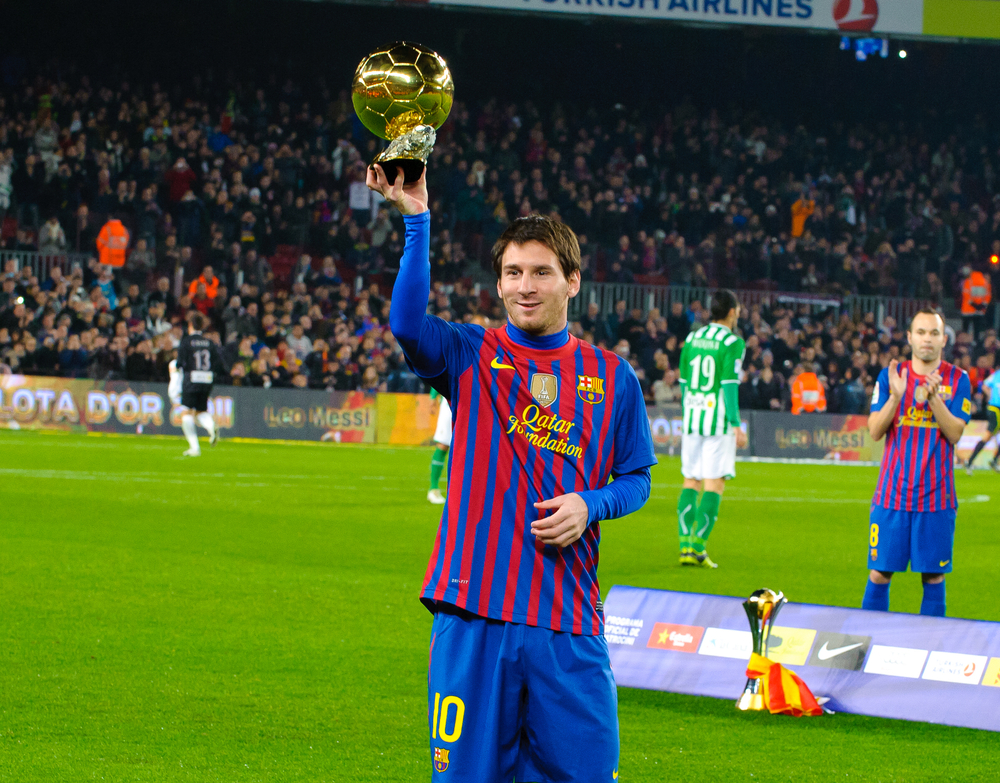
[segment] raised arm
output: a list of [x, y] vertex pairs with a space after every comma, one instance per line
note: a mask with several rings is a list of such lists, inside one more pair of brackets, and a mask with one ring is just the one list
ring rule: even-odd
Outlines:
[[429, 253], [430, 231], [430, 214], [427, 207], [426, 168], [419, 181], [405, 184], [401, 167], [393, 184], [389, 185], [382, 167], [376, 164], [368, 168], [367, 184], [370, 189], [377, 191], [403, 214], [405, 226], [405, 243], [398, 276], [393, 287], [389, 320], [390, 328], [411, 365], [421, 375], [428, 378], [438, 375], [445, 370], [444, 354], [440, 341], [428, 338], [426, 309], [430, 291], [430, 266]]
[[881, 373], [876, 383], [876, 387], [872, 402], [872, 411], [868, 420], [868, 428], [873, 439], [877, 441], [882, 439], [892, 424], [898, 412], [900, 403], [905, 393], [906, 389], [908, 371], [904, 369], [900, 373], [897, 360], [892, 360], [887, 369]]

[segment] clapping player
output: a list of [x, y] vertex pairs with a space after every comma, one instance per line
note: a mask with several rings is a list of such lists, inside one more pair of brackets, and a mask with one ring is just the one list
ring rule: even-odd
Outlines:
[[405, 215], [405, 247], [392, 297], [390, 326], [413, 370], [450, 399], [454, 421], [447, 498], [421, 596], [434, 615], [429, 670], [429, 728], [434, 780], [470, 783], [559, 780], [602, 783], [616, 779], [619, 749], [616, 690], [603, 631], [603, 609], [596, 575], [601, 521], [631, 513], [643, 505], [650, 492], [650, 468], [656, 461], [640, 385], [627, 361], [568, 335], [567, 302], [580, 291], [580, 254], [576, 236], [565, 225], [537, 215], [514, 220], [493, 247], [493, 266], [509, 321], [498, 329], [448, 322], [425, 314], [430, 287], [429, 239], [430, 219], [425, 179], [405, 184], [401, 168], [390, 185], [381, 166], [369, 168], [367, 182]]
[[922, 574], [923, 592], [921, 615], [945, 616], [945, 575], [952, 570], [952, 552], [957, 505], [954, 480], [954, 447], [962, 435], [971, 413], [971, 384], [967, 372], [941, 360], [946, 340], [943, 318], [934, 310], [922, 310], [913, 317], [907, 336], [912, 350], [912, 360], [901, 363], [894, 360], [879, 375], [874, 389], [868, 426], [874, 440], [886, 439], [878, 483], [871, 507], [869, 538], [869, 579], [863, 601], [864, 609], [888, 611], [890, 584], [894, 572], [905, 571], [908, 565]]

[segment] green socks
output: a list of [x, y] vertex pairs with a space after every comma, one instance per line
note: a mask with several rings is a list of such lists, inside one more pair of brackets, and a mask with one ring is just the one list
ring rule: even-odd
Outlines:
[[705, 545], [718, 516], [721, 497], [719, 493], [704, 491], [701, 501], [697, 511], [697, 529], [693, 531], [691, 539], [691, 546], [697, 554], [705, 553]]
[[698, 501], [698, 493], [695, 489], [683, 488], [677, 505], [678, 519], [678, 528], [680, 549], [681, 553], [691, 550], [692, 546], [691, 539], [695, 526]]
[[434, 453], [431, 462], [430, 485], [430, 490], [438, 489], [441, 476], [447, 461], [447, 450], [437, 448]]

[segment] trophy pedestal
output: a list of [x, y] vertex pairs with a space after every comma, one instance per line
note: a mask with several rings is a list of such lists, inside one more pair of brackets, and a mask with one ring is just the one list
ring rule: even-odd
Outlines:
[[424, 162], [415, 159], [411, 159], [397, 158], [399, 159], [385, 160], [376, 159], [375, 163], [382, 167], [390, 184], [393, 183], [398, 175], [397, 166], [403, 169], [404, 180], [406, 183], [415, 182], [419, 180], [425, 168]]
[[765, 706], [762, 693], [759, 692], [760, 688], [760, 683], [758, 679], [749, 679], [745, 690], [736, 704], [737, 709], [741, 711], [765, 711]]

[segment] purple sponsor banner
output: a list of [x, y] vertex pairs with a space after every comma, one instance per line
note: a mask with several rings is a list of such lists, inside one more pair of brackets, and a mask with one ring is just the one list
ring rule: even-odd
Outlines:
[[[830, 697], [826, 707], [835, 711], [1000, 731], [1000, 623], [878, 612], [789, 602], [778, 612], [766, 656], [800, 674], [817, 698]], [[731, 699], [735, 702], [743, 690], [751, 647], [749, 625], [740, 598], [614, 586], [605, 601], [606, 634], [617, 684], [625, 686]]]

